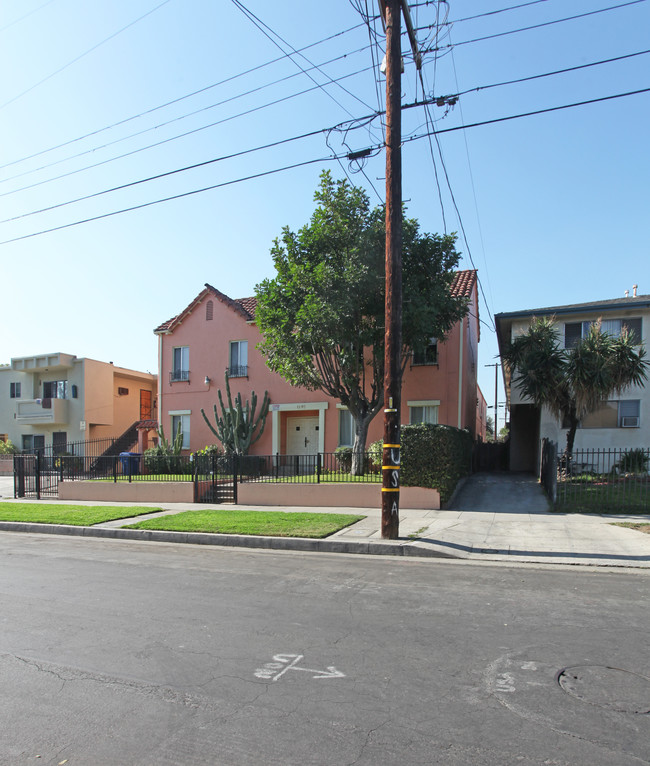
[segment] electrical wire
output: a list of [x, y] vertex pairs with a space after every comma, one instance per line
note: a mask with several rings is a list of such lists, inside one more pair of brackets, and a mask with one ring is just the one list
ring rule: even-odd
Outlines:
[[55, 0], [47, 0], [46, 2], [36, 8], [32, 10], [20, 17], [0, 28], [0, 33], [1, 33], [15, 25], [21, 22], [30, 16], [44, 8]]
[[4, 103], [0, 105], [0, 110], [5, 108], [47, 81], [77, 62], [109, 41], [113, 39], [126, 30], [138, 23], [170, 2], [172, 0], [165, 0], [141, 16], [115, 32], [76, 57], [28, 88]]
[[[160, 110], [220, 86], [284, 60], [287, 56], [283, 55], [209, 85], [146, 110], [103, 127], [27, 156], [0, 165], [0, 170], [18, 163], [23, 162], [80, 141]], [[364, 24], [357, 24], [342, 31], [321, 39], [297, 50], [301, 52], [307, 50], [344, 35], [358, 28]], [[343, 54], [342, 58], [350, 54]], [[330, 61], [340, 60], [336, 58]]]
[[[517, 33], [541, 28], [565, 22], [587, 17], [641, 3], [648, 0], [629, 0], [628, 2], [613, 6], [567, 17], [512, 30], [454, 43], [454, 47], [493, 39]], [[452, 47], [450, 44], [442, 48], [448, 48]], [[426, 50], [422, 53], [430, 52], [430, 50]]]
[[195, 195], [234, 184], [243, 182], [318, 163], [330, 161], [337, 159], [336, 157], [324, 157], [305, 161], [243, 177], [178, 194], [95, 216], [43, 230], [1, 241], [0, 246], [73, 227], [125, 213], [153, 206], [159, 204]]
[[[350, 116], [353, 116], [346, 107], [345, 107], [320, 83], [313, 77], [294, 59], [292, 54], [287, 54], [273, 37], [275, 36], [291, 49], [293, 54], [297, 54], [297, 50], [276, 32], [263, 22], [239, 0], [230, 0], [276, 47], [277, 47], [305, 74], [330, 98], [344, 111]], [[318, 71], [326, 77], [331, 84], [336, 84], [346, 93], [367, 108], [371, 108], [368, 104], [351, 92], [330, 78], [326, 73], [319, 69]], [[304, 55], [300, 54], [308, 63], [314, 66]]]
[[[216, 126], [290, 100], [319, 89], [317, 85], [306, 89], [255, 107], [194, 129], [130, 151], [114, 157], [60, 175], [54, 178], [44, 180], [0, 195], [4, 196], [44, 184], [113, 162], [168, 143], [187, 137]], [[68, 160], [97, 150], [93, 149], [78, 154], [49, 164], [40, 168], [40, 170], [60, 164]], [[0, 181], [2, 183], [36, 172], [36, 170], [30, 170]], [[343, 76], [338, 79], [345, 79], [369, 71], [369, 66], [352, 73]], [[103, 148], [119, 141], [106, 144]]]

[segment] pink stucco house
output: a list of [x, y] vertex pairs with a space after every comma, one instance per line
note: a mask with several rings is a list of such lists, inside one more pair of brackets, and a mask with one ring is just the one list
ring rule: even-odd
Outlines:
[[[193, 301], [178, 314], [154, 329], [159, 341], [159, 417], [166, 434], [171, 436], [181, 424], [184, 449], [194, 451], [216, 442], [201, 414], [202, 408], [211, 415], [217, 399], [217, 389], [225, 389], [224, 375], [228, 369], [233, 396], [239, 391], [245, 401], [255, 391], [261, 401], [265, 389], [269, 392], [271, 404], [264, 433], [252, 450], [256, 454], [310, 454], [332, 452], [340, 445], [352, 446], [353, 426], [351, 415], [335, 400], [321, 392], [294, 387], [268, 368], [256, 347], [261, 338], [255, 322], [255, 297], [233, 300], [207, 283]], [[454, 294], [469, 298], [469, 310], [465, 318], [454, 326], [443, 343], [433, 339], [426, 353], [412, 359], [403, 379], [401, 416], [403, 424], [424, 422], [445, 424], [467, 429], [477, 436], [477, 406], [482, 399], [477, 383], [479, 320], [476, 270], [456, 272], [452, 288]], [[368, 443], [382, 437], [383, 423], [380, 413], [370, 425]]]

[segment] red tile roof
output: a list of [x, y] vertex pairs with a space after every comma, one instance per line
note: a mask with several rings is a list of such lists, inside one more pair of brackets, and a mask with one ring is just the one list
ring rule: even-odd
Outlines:
[[471, 270], [465, 270], [456, 272], [453, 280], [451, 289], [453, 297], [470, 297], [477, 281], [477, 270], [473, 269]]
[[[154, 333], [159, 334], [169, 333], [179, 324], [209, 295], [214, 297], [237, 312], [247, 321], [254, 321], [257, 298], [253, 296], [239, 299], [232, 299], [206, 282], [205, 288], [183, 311], [155, 328]], [[463, 270], [455, 273], [451, 288], [452, 296], [470, 298], [477, 282], [477, 270]]]

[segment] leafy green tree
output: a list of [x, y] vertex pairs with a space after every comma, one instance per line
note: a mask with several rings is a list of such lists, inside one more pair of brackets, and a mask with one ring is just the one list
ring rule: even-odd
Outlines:
[[566, 454], [569, 459], [572, 454], [576, 430], [582, 418], [595, 411], [612, 396], [620, 394], [632, 386], [643, 386], [647, 378], [648, 363], [645, 359], [645, 348], [636, 348], [636, 340], [625, 329], [619, 337], [614, 337], [601, 330], [600, 322], [592, 323], [586, 336], [570, 349], [560, 348], [555, 320], [546, 318], [538, 318], [533, 320], [528, 330], [513, 341], [503, 354], [503, 359], [513, 372], [512, 385], [518, 385], [523, 395], [540, 407], [545, 406], [563, 423], [568, 423]]
[[486, 416], [486, 441], [491, 442], [495, 440], [494, 425], [494, 421], [491, 415]]
[[[295, 233], [286, 226], [271, 251], [277, 275], [257, 285], [256, 320], [264, 340], [259, 344], [268, 366], [294, 385], [325, 392], [347, 407], [355, 422], [352, 473], [363, 473], [363, 457], [369, 424], [384, 405], [384, 304], [385, 212], [383, 207], [371, 208], [366, 192], [324, 172], [315, 195], [317, 206], [309, 223]], [[448, 331], [467, 311], [466, 299], [451, 296], [451, 285], [458, 260], [454, 235], [422, 234], [415, 219], [403, 218], [403, 275], [402, 374], [411, 351], [425, 351], [432, 336], [442, 340]]]
[[16, 447], [9, 438], [6, 442], [1, 440], [0, 441], [0, 455], [14, 454], [18, 451]]

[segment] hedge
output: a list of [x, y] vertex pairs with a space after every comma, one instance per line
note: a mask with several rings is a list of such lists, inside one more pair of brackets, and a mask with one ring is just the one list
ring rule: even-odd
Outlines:
[[[444, 425], [418, 424], [402, 426], [401, 431], [401, 463], [400, 482], [402, 486], [416, 486], [438, 489], [442, 503], [447, 502], [453, 493], [459, 480], [470, 473], [473, 442], [470, 432]], [[377, 459], [381, 461], [381, 441], [372, 444], [369, 450], [373, 458], [373, 463]]]

